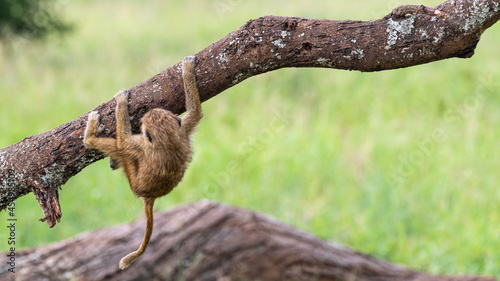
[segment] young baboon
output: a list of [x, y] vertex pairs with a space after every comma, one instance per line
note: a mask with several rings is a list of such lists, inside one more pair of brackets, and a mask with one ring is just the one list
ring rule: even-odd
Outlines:
[[194, 69], [195, 57], [185, 57], [182, 63], [182, 74], [186, 103], [186, 114], [181, 118], [167, 110], [156, 108], [148, 112], [142, 117], [141, 134], [132, 135], [128, 112], [128, 91], [122, 90], [115, 95], [116, 104], [116, 140], [112, 138], [101, 138], [97, 137], [99, 130], [99, 114], [95, 111], [90, 113], [84, 137], [85, 146], [89, 149], [96, 149], [111, 157], [111, 168], [122, 168], [129, 182], [132, 192], [143, 200], [147, 224], [143, 241], [138, 250], [131, 253], [120, 260], [119, 267], [123, 270], [144, 252], [149, 242], [153, 228], [153, 207], [155, 199], [166, 195], [181, 181], [192, 153], [190, 142], [190, 136], [202, 117], [202, 113], [198, 90], [196, 84]]

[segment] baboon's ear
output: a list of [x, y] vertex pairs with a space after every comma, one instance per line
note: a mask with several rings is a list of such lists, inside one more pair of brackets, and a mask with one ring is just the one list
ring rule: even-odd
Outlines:
[[144, 134], [150, 143], [152, 142], [152, 139], [150, 134], [146, 131], [145, 130]]

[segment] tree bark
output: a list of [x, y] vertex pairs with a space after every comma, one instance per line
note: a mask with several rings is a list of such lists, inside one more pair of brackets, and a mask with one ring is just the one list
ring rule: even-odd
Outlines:
[[467, 276], [435, 276], [412, 270], [371, 257], [337, 245], [326, 243], [310, 235], [282, 224], [268, 217], [248, 211], [205, 201], [176, 208], [168, 212], [155, 214], [155, 229], [149, 246], [145, 253], [128, 268], [122, 271], [118, 267], [118, 263], [121, 258], [138, 247], [141, 242], [145, 224], [145, 220], [83, 234], [75, 238], [46, 246], [16, 253], [15, 273], [8, 272], [5, 266], [0, 267], [0, 280], [199, 280], [281, 280], [325, 280], [391, 281], [410, 280], [414, 281], [495, 280], [494, 278]]
[[[406, 67], [454, 57], [468, 58], [472, 55], [482, 33], [500, 18], [500, 3], [495, 0], [449, 0], [433, 9], [421, 6], [408, 5], [399, 7], [382, 19], [371, 21], [335, 21], [290, 17], [268, 16], [249, 21], [243, 26], [196, 54], [196, 77], [202, 102], [252, 76], [285, 67], [319, 67], [366, 71], [378, 71]], [[103, 158], [103, 154], [85, 149], [82, 140], [88, 113], [49, 131], [26, 138], [19, 142], [0, 150], [0, 210], [4, 209], [18, 197], [33, 192], [40, 204], [45, 216], [43, 220], [52, 228], [62, 215], [58, 199], [59, 188], [71, 177], [93, 162]], [[180, 62], [146, 81], [130, 89], [131, 93], [130, 113], [134, 132], [138, 132], [140, 117], [152, 108], [162, 107], [178, 114], [184, 111], [184, 96], [181, 78]], [[102, 137], [114, 137], [115, 123], [114, 113], [115, 101], [111, 100], [93, 109], [100, 113], [102, 122], [106, 128]]]

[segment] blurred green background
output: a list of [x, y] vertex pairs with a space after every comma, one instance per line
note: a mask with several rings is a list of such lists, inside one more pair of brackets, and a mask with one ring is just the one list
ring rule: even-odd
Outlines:
[[[264, 213], [326, 240], [417, 269], [442, 274], [480, 274], [500, 277], [500, 195], [498, 169], [500, 130], [500, 86], [498, 82], [500, 71], [500, 23], [486, 31], [472, 59], [452, 59], [405, 69], [375, 73], [364, 73], [325, 69], [283, 69], [249, 79], [202, 104], [204, 117], [194, 138], [195, 155], [183, 181], [172, 193], [156, 202], [156, 210], [165, 210], [204, 198]], [[50, 36], [46, 41], [34, 42], [21, 38], [4, 41], [0, 47], [0, 147], [5, 147], [26, 137], [54, 128], [83, 114], [113, 97], [117, 90], [131, 87], [206, 47], [250, 20], [268, 14], [342, 20], [368, 20], [382, 17], [398, 5], [411, 3], [435, 6], [441, 1], [276, 1], [136, 1], [82, 0], [57, 2], [58, 13], [73, 25], [73, 31], [63, 36]], [[143, 216], [142, 202], [134, 198], [121, 172], [111, 172], [107, 159], [89, 166], [63, 186], [60, 195], [63, 218], [52, 230], [38, 220], [43, 214], [32, 193], [16, 201], [17, 248], [34, 247], [68, 238], [86, 231], [133, 221]], [[6, 251], [6, 227], [1, 227], [1, 251]], [[3, 211], [0, 215], [0, 226], [7, 224], [7, 217]]]

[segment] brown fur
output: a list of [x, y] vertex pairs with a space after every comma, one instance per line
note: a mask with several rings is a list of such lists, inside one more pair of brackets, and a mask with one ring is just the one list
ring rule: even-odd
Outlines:
[[156, 108], [146, 113], [141, 120], [141, 134], [132, 135], [128, 112], [128, 91], [122, 90], [115, 95], [116, 105], [116, 140], [111, 138], [101, 138], [97, 137], [99, 130], [99, 114], [94, 111], [90, 113], [84, 138], [84, 143], [88, 149], [97, 149], [111, 157], [110, 165], [112, 169], [123, 168], [124, 172], [128, 179], [132, 191], [137, 197], [141, 197], [144, 202], [144, 208], [147, 221], [146, 230], [143, 241], [138, 250], [129, 254], [120, 261], [119, 267], [123, 269], [127, 267], [144, 252], [149, 242], [153, 227], [153, 207], [155, 199], [166, 195], [181, 181], [188, 163], [191, 158], [192, 150], [189, 138], [202, 116], [200, 101], [195, 79], [194, 66], [195, 57], [186, 57], [182, 64], [182, 74], [186, 99], [186, 114], [181, 118], [167, 110]]

